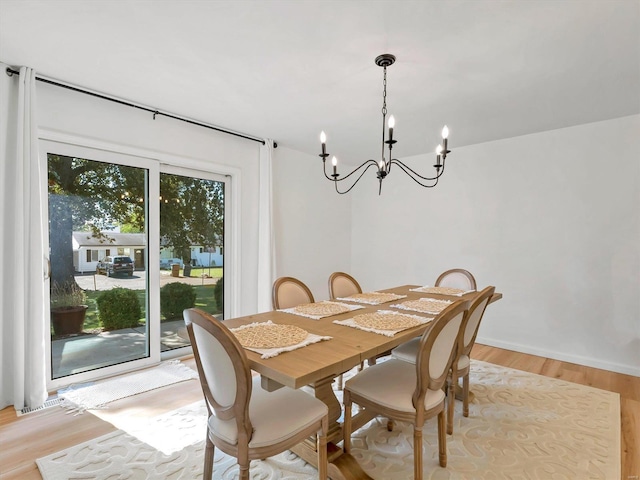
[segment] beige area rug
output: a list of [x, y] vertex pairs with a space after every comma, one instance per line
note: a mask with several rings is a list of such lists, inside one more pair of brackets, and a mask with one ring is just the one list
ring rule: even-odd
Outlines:
[[82, 413], [86, 410], [104, 408], [111, 402], [162, 387], [188, 380], [197, 380], [198, 376], [196, 372], [177, 360], [164, 361], [157, 366], [132, 374], [119, 376], [119, 377], [76, 389], [72, 388], [58, 391], [58, 397], [63, 399], [61, 406], [76, 414]]
[[[454, 434], [447, 437], [448, 468], [438, 467], [436, 421], [429, 420], [424, 432], [424, 479], [620, 479], [620, 414], [618, 394], [477, 361], [472, 361], [471, 384], [476, 397], [470, 408], [470, 417], [461, 417], [461, 402], [456, 402]], [[79, 479], [201, 479], [202, 475], [206, 412], [202, 401], [125, 429], [36, 460], [44, 480]], [[353, 434], [353, 456], [373, 479], [405, 480], [413, 477], [412, 426], [398, 422], [393, 432], [386, 431], [386, 419], [375, 419]], [[291, 453], [287, 452], [263, 461], [252, 461], [250, 478], [264, 480], [317, 479], [316, 470]], [[216, 450], [213, 479], [221, 480], [238, 478], [235, 459]]]

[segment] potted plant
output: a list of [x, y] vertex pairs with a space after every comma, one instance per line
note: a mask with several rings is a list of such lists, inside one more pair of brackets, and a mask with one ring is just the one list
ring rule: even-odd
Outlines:
[[67, 283], [62, 284], [54, 282], [51, 288], [51, 316], [54, 333], [56, 335], [61, 335], [78, 334], [82, 332], [87, 309], [85, 292], [77, 286], [76, 282], [72, 281]]

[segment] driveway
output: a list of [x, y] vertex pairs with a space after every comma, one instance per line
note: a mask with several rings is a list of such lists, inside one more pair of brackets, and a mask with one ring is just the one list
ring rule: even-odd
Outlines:
[[[109, 290], [115, 287], [121, 287], [136, 290], [144, 290], [146, 287], [147, 275], [147, 271], [134, 271], [133, 276], [121, 275], [109, 277], [92, 273], [86, 274], [77, 274], [75, 277], [77, 283], [83, 290]], [[172, 277], [170, 271], [160, 270], [160, 286], [173, 282], [187, 283], [193, 285], [215, 285], [217, 278], [187, 277]]]

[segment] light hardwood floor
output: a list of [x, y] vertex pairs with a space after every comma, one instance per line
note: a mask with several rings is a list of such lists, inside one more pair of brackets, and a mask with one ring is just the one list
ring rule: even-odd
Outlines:
[[[198, 381], [188, 381], [111, 403], [110, 408], [99, 412], [100, 417], [89, 413], [76, 416], [66, 414], [62, 408], [53, 407], [18, 417], [12, 407], [0, 411], [0, 480], [20, 480], [41, 479], [35, 460], [41, 457], [110, 432], [117, 429], [108, 421], [117, 417], [119, 422], [126, 421], [127, 417], [152, 417], [201, 399], [202, 395]], [[619, 393], [621, 398], [621, 432], [622, 480], [640, 480], [640, 377], [629, 376], [539, 357], [476, 344], [471, 358]], [[186, 359], [184, 363], [195, 369], [194, 359]]]

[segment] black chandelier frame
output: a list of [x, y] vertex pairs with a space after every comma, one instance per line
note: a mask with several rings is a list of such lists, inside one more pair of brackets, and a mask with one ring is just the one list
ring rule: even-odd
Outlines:
[[[323, 131], [321, 135], [322, 154], [318, 155], [322, 158], [324, 175], [326, 179], [334, 182], [337, 194], [345, 194], [350, 192], [366, 172], [373, 166], [377, 169], [376, 175], [379, 182], [379, 196], [381, 193], [382, 181], [390, 174], [392, 165], [396, 165], [421, 187], [432, 188], [436, 186], [440, 177], [444, 174], [446, 156], [452, 151], [448, 149], [448, 129], [445, 125], [442, 132], [443, 140], [443, 145], [439, 145], [436, 151], [436, 162], [433, 166], [436, 170], [435, 177], [423, 176], [398, 159], [392, 157], [393, 146], [398, 142], [393, 137], [393, 129], [396, 123], [392, 115], [389, 119], [388, 132], [390, 138], [386, 139], [387, 111], [386, 101], [387, 89], [387, 68], [395, 63], [396, 57], [391, 54], [382, 54], [375, 58], [375, 64], [383, 68], [383, 96], [382, 117], [382, 131], [381, 160], [378, 162], [372, 159], [367, 160], [347, 174], [342, 176], [337, 173], [337, 161], [335, 155], [332, 160], [333, 170], [332, 174], [327, 173], [326, 159], [331, 155], [326, 152], [326, 138]], [[354, 182], [345, 191], [340, 191], [337, 184], [360, 172]], [[385, 156], [385, 145], [388, 146], [388, 160]]]

